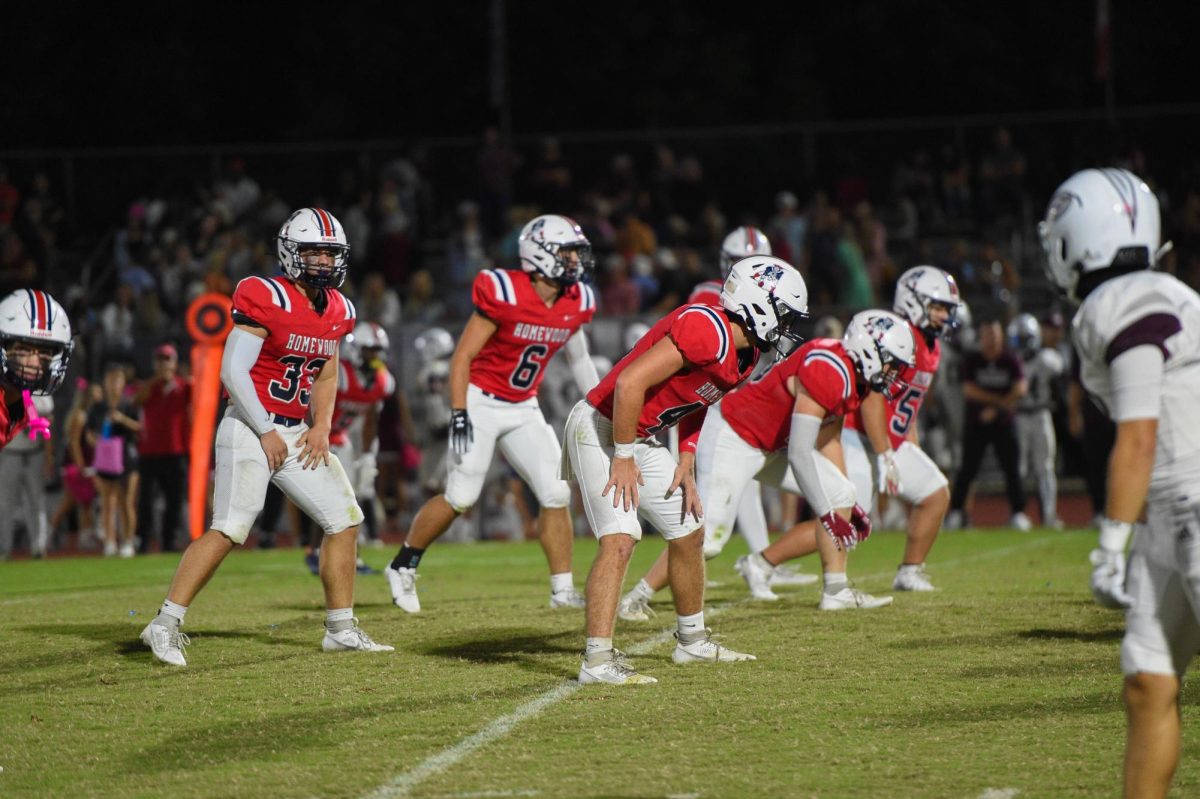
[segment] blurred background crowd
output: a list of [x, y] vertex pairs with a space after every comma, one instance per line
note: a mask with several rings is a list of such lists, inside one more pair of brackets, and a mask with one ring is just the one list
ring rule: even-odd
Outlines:
[[[70, 387], [55, 398], [58, 435], [43, 455], [51, 518], [44, 545], [18, 513], [17, 544], [36, 553], [64, 545], [63, 533], [104, 524], [64, 500], [63, 467], [86, 469], [86, 421], [96, 403], [128, 402], [131, 417], [146, 413], [147, 387], [169, 352], [174, 369], [187, 376], [189, 344], [182, 316], [190, 301], [206, 291], [229, 293], [244, 276], [277, 274], [274, 235], [292, 209], [314, 204], [334, 211], [345, 227], [352, 247], [350, 275], [343, 290], [354, 299], [361, 319], [379, 323], [391, 333], [390, 366], [400, 379], [401, 395], [390, 402], [382, 442], [385, 453], [431, 444], [429, 427], [407, 421], [425, 393], [412, 340], [434, 325], [456, 334], [470, 312], [470, 283], [481, 268], [516, 267], [516, 237], [523, 224], [541, 212], [565, 213], [577, 219], [596, 250], [599, 316], [588, 332], [595, 352], [614, 361], [625, 351], [624, 334], [633, 323], [651, 321], [686, 300], [693, 285], [717, 275], [717, 251], [724, 236], [737, 225], [754, 225], [767, 233], [775, 253], [796, 265], [808, 281], [813, 318], [830, 330], [862, 307], [890, 307], [894, 281], [908, 267], [927, 262], [956, 276], [975, 323], [994, 320], [1006, 325], [1021, 312], [1039, 319], [1047, 347], [1060, 348], [1070, 309], [1057, 300], [1044, 276], [1035, 227], [1050, 188], [1079, 165], [1123, 165], [1145, 178], [1161, 197], [1166, 239], [1176, 244], [1163, 265], [1193, 286], [1200, 284], [1200, 168], [1183, 160], [1151, 161], [1162, 120], [1148, 119], [1085, 141], [1062, 124], [1015, 119], [1012, 124], [931, 122], [917, 129], [872, 130], [869, 135], [810, 127], [620, 141], [588, 136], [518, 138], [509, 144], [494, 126], [475, 138], [296, 149], [265, 147], [24, 154], [0, 163], [0, 294], [25, 285], [45, 287], [66, 306], [78, 338]], [[143, 479], [107, 502], [122, 510], [107, 543], [136, 540], [143, 549], [164, 536], [148, 517], [165, 513], [168, 527], [177, 527], [179, 497], [166, 485], [147, 498]], [[952, 476], [960, 458], [963, 409], [952, 354], [925, 414], [931, 452]], [[384, 532], [401, 530], [423, 496], [418, 470], [398, 467], [383, 474]], [[467, 537], [523, 534], [528, 501], [499, 473], [492, 509], [514, 509], [496, 523], [486, 501]], [[1080, 419], [1071, 420], [1068, 368], [1051, 398], [1062, 440], [1057, 469], [1066, 476], [1082, 475]], [[961, 353], [976, 347], [973, 325], [967, 324], [950, 346]], [[130, 447], [156, 457], [163, 445], [130, 433]], [[795, 514], [779, 501], [772, 513], [779, 524]], [[988, 464], [980, 485], [992, 488], [997, 471]], [[179, 531], [167, 534], [167, 547], [179, 543]]]

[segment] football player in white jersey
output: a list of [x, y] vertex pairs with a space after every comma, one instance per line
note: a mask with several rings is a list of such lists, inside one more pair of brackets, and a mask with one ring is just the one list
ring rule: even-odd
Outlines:
[[[1055, 191], [1039, 229], [1050, 277], [1069, 297], [1081, 303], [1072, 323], [1072, 338], [1079, 354], [1082, 386], [1117, 424], [1116, 440], [1109, 459], [1107, 500], [1099, 534], [1099, 547], [1092, 552], [1091, 592], [1103, 606], [1126, 609], [1126, 630], [1120, 650], [1128, 728], [1124, 769], [1125, 797], [1165, 797], [1180, 754], [1180, 684], [1187, 667], [1200, 646], [1200, 428], [1194, 422], [1196, 396], [1200, 396], [1200, 295], [1172, 276], [1152, 270], [1161, 254], [1159, 201], [1143, 181], [1124, 169], [1087, 169], [1072, 176]], [[1125, 548], [1136, 524], [1137, 529], [1126, 572]]]
[[1042, 346], [1041, 325], [1033, 314], [1023, 313], [1014, 318], [1008, 325], [1008, 335], [1012, 346], [1024, 361], [1029, 390], [1017, 403], [1017, 429], [1020, 458], [1020, 474], [1023, 482], [1032, 470], [1036, 482], [1041, 509], [1043, 526], [1061, 530], [1062, 524], [1057, 515], [1057, 490], [1056, 467], [1057, 443], [1051, 411], [1053, 400], [1054, 383], [1064, 374], [1065, 366], [1062, 357], [1056, 350]]

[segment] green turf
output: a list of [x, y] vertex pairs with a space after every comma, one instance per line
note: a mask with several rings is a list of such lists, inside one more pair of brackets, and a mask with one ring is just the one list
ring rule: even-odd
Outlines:
[[[391, 656], [321, 653], [321, 592], [296, 550], [236, 552], [194, 604], [185, 627], [193, 642], [185, 671], [155, 663], [136, 637], [164, 596], [177, 556], [0, 563], [0, 796], [362, 797], [385, 785], [379, 796], [471, 796], [1088, 797], [1117, 795], [1124, 727], [1117, 657], [1123, 619], [1092, 604], [1086, 588], [1091, 533], [964, 532], [943, 535], [928, 564], [939, 591], [931, 595], [898, 595], [894, 606], [874, 611], [820, 613], [815, 588], [792, 589], [779, 604], [750, 603], [732, 565], [741, 541], [710, 565], [710, 624], [731, 646], [759, 655], [755, 663], [675, 667], [663, 632], [674, 623], [668, 596], [660, 594], [654, 623], [618, 626], [617, 647], [648, 650], [634, 662], [661, 683], [638, 688], [590, 687], [546, 697], [576, 674], [582, 642], [582, 612], [547, 609], [548, 585], [540, 549], [530, 544], [435, 546], [421, 568], [422, 615], [409, 617], [391, 606], [383, 577], [360, 578], [357, 613], [366, 631], [400, 650]], [[859, 588], [886, 591], [904, 539], [880, 533], [851, 559]], [[485, 745], [467, 752], [460, 742], [541, 696], [549, 704]], [[1173, 796], [1200, 793], [1196, 738], [1186, 715], [1184, 752]], [[639, 547], [631, 582], [659, 551], [658, 539]], [[585, 575], [595, 544], [580, 541], [575, 573]], [[451, 765], [428, 759], [448, 750], [463, 757]], [[387, 553], [366, 552], [367, 560], [382, 568]]]

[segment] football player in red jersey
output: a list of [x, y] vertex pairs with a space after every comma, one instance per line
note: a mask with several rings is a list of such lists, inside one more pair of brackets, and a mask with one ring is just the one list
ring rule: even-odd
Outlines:
[[581, 327], [592, 320], [596, 310], [594, 289], [582, 282], [592, 267], [591, 246], [576, 222], [564, 216], [542, 215], [527, 223], [519, 238], [520, 270], [482, 270], [473, 282], [474, 311], [460, 337], [451, 360], [450, 383], [451, 414], [447, 484], [445, 492], [428, 500], [414, 519], [403, 546], [385, 572], [396, 605], [411, 614], [421, 611], [415, 585], [417, 567], [426, 549], [478, 500], [496, 448], [536, 494], [540, 506], [537, 527], [551, 573], [550, 607], [583, 607], [583, 597], [575, 590], [571, 568], [572, 538], [569, 485], [557, 475], [561, 449], [553, 430], [546, 422], [536, 398], [548, 361], [562, 348], [580, 392], [584, 394], [599, 382]]
[[184, 647], [191, 642], [179, 631], [189, 605], [234, 547], [243, 543], [263, 505], [268, 484], [273, 483], [326, 532], [319, 564], [327, 608], [322, 648], [326, 651], [393, 651], [393, 647], [377, 644], [358, 627], [353, 611], [357, 527], [363, 519], [342, 463], [328, 451], [338, 372], [338, 343], [355, 325], [355, 307], [338, 289], [345, 277], [350, 249], [343, 228], [332, 215], [320, 208], [303, 208], [290, 215], [276, 238], [283, 278], [246, 277], [238, 284], [233, 297], [234, 328], [227, 339], [221, 363], [221, 380], [231, 399], [215, 439], [213, 518], [210, 529], [188, 547], [179, 564], [164, 604], [140, 636], [161, 662], [185, 667]]
[[771, 245], [766, 235], [760, 229], [750, 226], [743, 226], [732, 231], [724, 238], [719, 253], [719, 262], [721, 273], [721, 279], [706, 280], [695, 286], [688, 298], [688, 303], [700, 303], [721, 308], [721, 292], [724, 281], [728, 276], [734, 263], [744, 258], [754, 255], [772, 255]]
[[[771, 370], [758, 382], [730, 396], [721, 408], [726, 430], [715, 424], [707, 439], [701, 434], [710, 476], [706, 494], [717, 507], [753, 474], [779, 481], [786, 479], [782, 471], [790, 467], [799, 492], [819, 519], [797, 525], [763, 551], [739, 558], [736, 565], [756, 599], [776, 600], [769, 588], [769, 575], [781, 562], [817, 551], [821, 554], [825, 583], [819, 607], [823, 610], [881, 607], [892, 603], [892, 597], [876, 598], [848, 586], [845, 552], [870, 534], [870, 516], [855, 502], [856, 492], [846, 473], [840, 435], [843, 419], [874, 393], [893, 393], [901, 387], [897, 377], [914, 362], [914, 337], [903, 319], [887, 311], [869, 310], [853, 316], [842, 339], [815, 339]], [[720, 523], [727, 523], [728, 512], [715, 516], [711, 530], [717, 533]], [[741, 469], [728, 467], [737, 463], [745, 464]]]
[[0, 448], [8, 444], [22, 430], [30, 425], [29, 409], [33, 406], [25, 402], [24, 391], [41, 395], [52, 394], [60, 387], [65, 377], [73, 345], [71, 327], [66, 312], [48, 293], [34, 289], [18, 289], [0, 301], [0, 384], [3, 388], [3, 402], [0, 406]]
[[[760, 350], [788, 350], [800, 340], [795, 328], [807, 314], [807, 292], [801, 275], [780, 259], [758, 255], [736, 263], [723, 287], [721, 310], [703, 304], [683, 305], [659, 321], [572, 412], [565, 430], [564, 468], [577, 478], [588, 518], [600, 547], [587, 582], [587, 643], [578, 678], [581, 683], [635, 684], [656, 682], [631, 668], [613, 647], [612, 636], [622, 581], [634, 546], [641, 537], [640, 514], [669, 541], [669, 573], [678, 619], [678, 644], [672, 658], [677, 663], [749, 660], [751, 656], [720, 647], [710, 639], [703, 618], [704, 567], [701, 505], [694, 479], [695, 444], [706, 409], [747, 378], [756, 366]], [[654, 438], [657, 433], [679, 424], [679, 462]]]
[[909, 323], [915, 342], [915, 366], [900, 376], [904, 389], [893, 396], [873, 395], [863, 402], [861, 409], [847, 417], [842, 437], [848, 475], [854, 481], [860, 504], [871, 514], [878, 492], [898, 497], [910, 505], [905, 552], [892, 585], [895, 591], [929, 591], [934, 589], [924, 570], [924, 561], [937, 536], [950, 501], [947, 478], [920, 446], [917, 422], [920, 408], [930, 388], [940, 362], [942, 334], [957, 324], [956, 317], [960, 303], [959, 292], [953, 276], [933, 266], [915, 266], [900, 276], [895, 292], [894, 311]]

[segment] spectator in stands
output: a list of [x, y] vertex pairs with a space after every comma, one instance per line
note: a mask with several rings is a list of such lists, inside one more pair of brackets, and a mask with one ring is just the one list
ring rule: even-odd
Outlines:
[[[640, 191], [639, 182], [632, 156], [624, 152], [619, 152], [612, 157], [608, 171], [601, 184], [601, 193], [614, 207], [620, 207], [637, 204]], [[648, 216], [653, 214], [650, 192], [646, 192], [645, 211]]]
[[50, 525], [51, 531], [56, 533], [62, 523], [72, 511], [76, 512], [78, 524], [73, 530], [77, 535], [77, 544], [82, 547], [86, 537], [95, 533], [94, 506], [97, 492], [91, 467], [92, 452], [84, 434], [90, 406], [103, 400], [102, 387], [96, 383], [90, 384], [81, 378], [76, 381], [76, 389], [65, 419], [65, 462], [62, 471], [64, 491], [59, 505], [53, 515]]
[[980, 211], [984, 225], [998, 224], [1010, 226], [1020, 221], [1025, 203], [1024, 181], [1026, 165], [1024, 156], [1014, 148], [1010, 131], [1003, 127], [998, 127], [993, 133], [993, 148], [981, 158], [979, 173], [980, 187]]
[[617, 251], [627, 259], [640, 255], [651, 257], [658, 251], [657, 238], [652, 228], [643, 221], [638, 209], [631, 205], [619, 209], [617, 213], [618, 219], [615, 232], [615, 244]]
[[[658, 143], [655, 147], [655, 165], [650, 177], [650, 191], [653, 204], [653, 217], [664, 221], [676, 213], [674, 195], [679, 172], [674, 150], [666, 143]], [[589, 240], [595, 242], [589, 234]]]
[[1024, 512], [1026, 499], [1019, 471], [1019, 451], [1015, 420], [1015, 411], [1018, 401], [1027, 392], [1027, 383], [1020, 359], [1007, 347], [1001, 320], [993, 317], [980, 322], [978, 326], [980, 349], [965, 356], [961, 369], [966, 415], [964, 430], [962, 463], [954, 483], [949, 511], [944, 525], [946, 529], [958, 529], [968, 524], [964, 510], [968, 494], [981, 466], [987, 447], [993, 448], [1003, 471], [1011, 514], [1009, 525], [1020, 530], [1030, 530], [1031, 522]]
[[497, 127], [489, 126], [484, 130], [482, 146], [477, 156], [479, 189], [480, 219], [485, 235], [489, 241], [497, 239], [504, 233], [508, 218], [509, 209], [513, 200], [513, 177], [520, 163], [520, 157], [504, 143]]
[[[112, 362], [105, 369], [103, 381], [103, 400], [91, 408], [87, 419], [85, 437], [94, 454], [92, 466], [101, 503], [101, 521], [105, 539], [104, 552], [106, 556], [134, 557], [135, 552], [133, 539], [136, 522], [136, 498], [138, 484], [136, 439], [141, 427], [136, 406], [124, 394], [126, 383], [126, 367], [120, 363]], [[119, 445], [110, 443], [118, 440]]]
[[[17, 509], [21, 509], [29, 542], [29, 550], [32, 557], [41, 558], [47, 554], [50, 543], [50, 531], [47, 512], [46, 485], [55, 475], [53, 442], [48, 438], [35, 438], [23, 430], [0, 453], [0, 546], [0, 561], [7, 560], [12, 549], [14, 525]], [[53, 397], [34, 395], [32, 399], [39, 416], [52, 419], [54, 406]]]
[[630, 279], [628, 263], [620, 254], [613, 254], [605, 261], [603, 286], [601, 290], [601, 308], [606, 315], [618, 316], [635, 314], [640, 311], [642, 300], [637, 285]]
[[453, 286], [460, 288], [470, 286], [478, 272], [490, 266], [485, 243], [478, 204], [470, 201], [462, 201], [457, 208], [457, 226], [447, 241], [447, 264], [446, 277]]
[[[147, 553], [151, 538], [158, 537], [162, 551], [176, 551], [176, 534], [180, 527], [189, 445], [192, 393], [192, 381], [178, 374], [178, 353], [171, 343], [158, 345], [153, 354], [154, 375], [143, 383], [132, 400], [141, 410], [140, 419], [141, 427], [137, 445], [139, 482], [136, 516], [140, 541], [139, 552]], [[156, 536], [153, 509], [160, 488], [165, 501], [161, 527]]]
[[924, 148], [918, 148], [912, 152], [908, 158], [900, 161], [895, 168], [892, 179], [892, 194], [898, 198], [907, 198], [915, 207], [920, 227], [925, 229], [940, 221], [942, 209], [938, 200], [938, 194], [929, 151]]
[[134, 355], [134, 334], [137, 315], [136, 300], [136, 293], [132, 285], [123, 281], [118, 286], [114, 297], [102, 310], [99, 317], [101, 331], [104, 338], [103, 351], [108, 360], [121, 359], [132, 362]]
[[803, 273], [807, 270], [806, 255], [808, 220], [798, 209], [798, 201], [796, 195], [789, 191], [781, 191], [776, 195], [775, 202], [776, 214], [769, 220], [766, 232], [772, 244], [772, 252], [795, 267]]
[[858, 238], [856, 229], [852, 221], [841, 223], [840, 213], [835, 209], [831, 209], [831, 224], [838, 234], [835, 252], [836, 274], [835, 284], [838, 288], [836, 296], [838, 304], [852, 311], [865, 309], [875, 304], [873, 290], [866, 260]]
[[870, 203], [864, 200], [855, 205], [852, 216], [855, 238], [862, 255], [873, 296], [882, 296], [885, 285], [895, 279], [895, 268], [889, 256], [887, 230], [875, 213]]
[[527, 196], [542, 209], [550, 209], [557, 213], [561, 213], [573, 207], [575, 199], [572, 189], [572, 172], [563, 155], [560, 143], [555, 138], [547, 138], [542, 141], [539, 155], [533, 165], [528, 178]]
[[359, 291], [356, 307], [360, 319], [377, 323], [387, 329], [392, 329], [399, 325], [403, 316], [400, 298], [396, 291], [386, 284], [384, 277], [380, 272], [371, 272], [364, 277]]
[[428, 270], [421, 269], [414, 273], [409, 282], [405, 300], [404, 311], [405, 320], [410, 323], [429, 324], [440, 322], [447, 314], [447, 304], [442, 300], [432, 275]]

